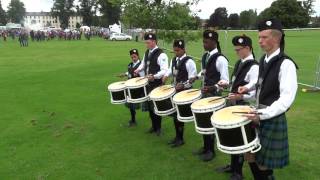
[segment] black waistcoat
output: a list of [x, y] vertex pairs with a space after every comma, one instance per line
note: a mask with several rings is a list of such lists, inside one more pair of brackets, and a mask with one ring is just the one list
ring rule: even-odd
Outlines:
[[[186, 82], [188, 79], [188, 72], [186, 67], [186, 63], [190, 58], [191, 57], [187, 56], [182, 59], [181, 58], [178, 64], [178, 60], [177, 62], [176, 57], [172, 59], [172, 67], [171, 71], [173, 75], [176, 80], [177, 83], [182, 82]], [[177, 73], [176, 76], [174, 73], [176, 69]]]
[[268, 63], [265, 63], [265, 55], [260, 59], [259, 68], [259, 79], [257, 85], [257, 92], [261, 91], [260, 92], [260, 94], [257, 93], [259, 100], [259, 104], [263, 104], [264, 105], [269, 106], [280, 97], [280, 89], [279, 74], [281, 65], [285, 59], [291, 60], [295, 65], [298, 70], [298, 66], [296, 64], [290, 57], [283, 53], [281, 53], [271, 59], [270, 59]]
[[231, 92], [233, 93], [237, 93], [238, 89], [238, 87], [246, 85], [248, 82], [245, 81], [245, 78], [247, 74], [253, 65], [257, 65], [258, 63], [257, 61], [253, 60], [247, 60], [242, 63], [244, 64], [241, 64], [241, 60], [238, 60], [236, 64], [231, 77], [232, 81]]
[[[160, 67], [158, 64], [158, 58], [163, 51], [161, 49], [157, 48], [149, 55], [149, 51], [148, 49], [145, 53], [144, 60], [144, 69], [146, 77], [149, 74], [155, 75], [156, 74], [160, 71]], [[163, 84], [161, 79], [154, 79], [154, 81], [149, 82], [148, 86], [147, 87], [148, 92], [149, 92], [155, 88]]]
[[137, 75], [134, 74], [134, 71], [140, 66], [141, 62], [141, 61], [134, 66], [133, 62], [129, 63], [128, 66], [128, 79], [130, 79], [135, 77], [139, 77], [139, 74]]
[[216, 66], [216, 62], [219, 56], [224, 56], [220, 53], [216, 53], [210, 56], [210, 57], [207, 62], [207, 63], [205, 62], [207, 55], [207, 53], [205, 53], [202, 58], [202, 69], [205, 69], [204, 81], [204, 85], [207, 86], [212, 86], [216, 84], [220, 81], [220, 77], [221, 75], [219, 71], [217, 70]]

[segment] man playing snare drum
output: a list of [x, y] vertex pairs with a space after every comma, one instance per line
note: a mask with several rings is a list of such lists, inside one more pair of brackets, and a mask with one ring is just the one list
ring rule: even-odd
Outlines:
[[[157, 38], [155, 34], [151, 33], [146, 33], [144, 38], [147, 49], [145, 53], [144, 57], [140, 65], [134, 72], [137, 74], [142, 71], [144, 71], [147, 78], [148, 78], [149, 82], [147, 86], [147, 92], [149, 93], [154, 89], [162, 85], [162, 77], [167, 73], [168, 67], [168, 57], [157, 45]], [[152, 125], [152, 126], [148, 132], [151, 133], [156, 133], [157, 136], [160, 136], [161, 132], [161, 120], [162, 120], [161, 116], [159, 116], [155, 114], [153, 105], [152, 101], [149, 101], [148, 104], [149, 115], [151, 119]]]
[[[165, 82], [169, 76], [173, 76], [173, 83], [175, 87], [177, 93], [187, 89], [191, 89], [192, 85], [189, 81], [189, 79], [195, 78], [197, 75], [196, 65], [192, 58], [186, 55], [185, 44], [184, 40], [183, 40], [177, 39], [179, 40], [174, 40], [173, 47], [173, 48], [175, 55], [170, 64], [170, 67], [167, 73], [163, 78], [163, 82], [166, 83]], [[173, 114], [174, 124], [176, 133], [176, 137], [172, 140], [167, 143], [173, 147], [178, 147], [184, 144], [183, 134], [184, 128], [184, 123], [179, 121], [178, 121], [177, 117], [177, 113]]]
[[[240, 59], [236, 63], [231, 76], [231, 83], [230, 93], [228, 97], [228, 106], [237, 105], [249, 105], [248, 101], [254, 99], [255, 91], [255, 85], [257, 81], [258, 77], [258, 73], [259, 69], [258, 62], [256, 61], [253, 53], [252, 42], [251, 38], [245, 35], [235, 36], [232, 41], [235, 51], [237, 55]], [[243, 179], [242, 172], [242, 168], [244, 160], [243, 155], [239, 155], [235, 155], [231, 155], [231, 164], [217, 169], [220, 172], [226, 172], [231, 173], [230, 179], [235, 180], [239, 180]], [[246, 87], [252, 90], [245, 94], [239, 94], [238, 91], [239, 87]]]
[[[246, 158], [249, 162], [250, 167], [255, 180], [265, 180], [274, 179], [273, 173], [273, 169], [283, 168], [289, 164], [289, 152], [287, 126], [286, 113], [294, 101], [297, 90], [297, 73], [296, 75], [297, 66], [293, 60], [284, 53], [284, 37], [285, 37], [281, 22], [276, 19], [269, 19], [260, 22], [258, 25], [259, 35], [259, 44], [266, 54], [262, 56], [259, 66], [259, 76], [256, 93], [258, 110], [252, 112], [246, 116], [258, 125], [259, 137], [261, 146], [261, 150], [254, 154], [247, 154]], [[240, 93], [249, 91], [244, 87], [238, 90]]]

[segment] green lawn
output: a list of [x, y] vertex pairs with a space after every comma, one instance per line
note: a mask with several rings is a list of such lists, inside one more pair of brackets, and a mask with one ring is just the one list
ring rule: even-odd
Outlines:
[[[151, 126], [147, 113], [137, 112], [138, 127], [130, 129], [126, 127], [129, 117], [129, 112], [123, 105], [111, 105], [109, 96], [106, 92], [106, 87], [110, 82], [120, 81], [115, 75], [126, 70], [126, 66], [129, 62], [128, 49], [137, 47], [141, 52], [145, 49], [143, 43], [129, 42], [108, 42], [98, 38], [91, 41], [56, 41], [37, 43], [31, 43], [29, 48], [20, 48], [17, 42], [9, 41], [4, 44], [1, 39], [0, 44], [0, 179], [178, 179], [228, 179], [228, 175], [215, 173], [213, 169], [229, 162], [229, 156], [218, 151], [217, 156], [212, 162], [203, 163], [190, 153], [202, 145], [202, 137], [194, 131], [194, 124], [187, 124], [185, 136], [186, 144], [178, 149], [170, 149], [166, 143], [174, 134], [172, 119], [167, 117], [162, 121], [164, 136], [158, 137], [144, 133]], [[319, 154], [320, 144], [320, 126], [319, 119], [320, 93], [302, 93], [300, 90], [295, 103], [288, 114], [290, 153], [290, 166], [275, 173], [278, 179], [318, 179], [320, 175], [320, 158]], [[287, 32], [287, 44], [288, 54], [292, 56], [300, 66], [299, 81], [307, 83], [313, 83], [315, 61], [319, 58], [320, 31], [311, 31], [307, 32]], [[201, 42], [189, 43], [188, 48], [192, 55], [199, 56], [203, 53]], [[236, 60], [229, 42], [225, 52], [233, 64]], [[249, 168], [245, 165], [244, 170], [246, 179], [251, 179]], [[257, 33], [249, 33], [256, 41]], [[239, 33], [231, 32], [229, 38]], [[257, 46], [255, 54], [260, 54]]]

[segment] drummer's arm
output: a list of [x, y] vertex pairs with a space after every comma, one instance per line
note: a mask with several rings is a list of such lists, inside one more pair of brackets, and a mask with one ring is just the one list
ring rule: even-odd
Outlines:
[[158, 58], [157, 62], [160, 67], [160, 71], [153, 75], [154, 78], [157, 79], [161, 79], [165, 74], [166, 76], [166, 74], [168, 70], [168, 56], [164, 53], [162, 53]]
[[258, 79], [259, 67], [258, 65], [253, 65], [248, 72], [245, 78], [245, 80], [249, 83], [243, 86], [248, 89], [248, 93], [243, 95], [243, 100], [247, 101], [251, 100], [255, 98], [256, 90], [256, 84]]
[[144, 60], [142, 60], [140, 65], [139, 66], [134, 72], [137, 74], [143, 70], [144, 68], [145, 62], [144, 64], [145, 59], [144, 61], [145, 58], [142, 59]]
[[192, 87], [192, 83], [193, 83], [197, 76], [197, 71], [195, 62], [191, 59], [189, 59], [186, 64], [186, 68], [188, 73], [188, 79], [185, 83], [184, 81], [184, 87], [185, 89], [190, 88]]

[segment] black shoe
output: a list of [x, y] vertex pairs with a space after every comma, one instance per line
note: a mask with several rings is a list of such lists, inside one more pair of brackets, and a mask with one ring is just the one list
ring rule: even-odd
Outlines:
[[150, 134], [157, 132], [154, 130], [155, 129], [151, 127], [147, 132], [147, 133], [151, 133]]
[[199, 158], [201, 158], [199, 159], [205, 162], [211, 161], [215, 156], [215, 153], [214, 153], [210, 151], [205, 153], [201, 155], [200, 156]]
[[202, 146], [201, 148], [193, 152], [193, 155], [201, 155], [205, 153], [206, 152], [204, 148]]
[[230, 165], [226, 165], [226, 166], [219, 167], [215, 169], [217, 172], [222, 173], [231, 173], [231, 166]]
[[230, 180], [242, 180], [243, 178], [243, 176], [242, 175], [237, 173], [233, 173], [230, 177]]
[[175, 142], [175, 143], [170, 146], [173, 148], [175, 148], [181, 146], [185, 144], [183, 140], [179, 139]]
[[137, 125], [138, 124], [134, 121], [129, 121], [128, 126], [128, 127], [132, 127]]
[[175, 138], [169, 141], [168, 142], [167, 144], [170, 145], [172, 145], [176, 143], [177, 139], [178, 138]]
[[155, 131], [156, 135], [159, 136], [162, 134], [161, 131], [161, 129], [159, 129]]

